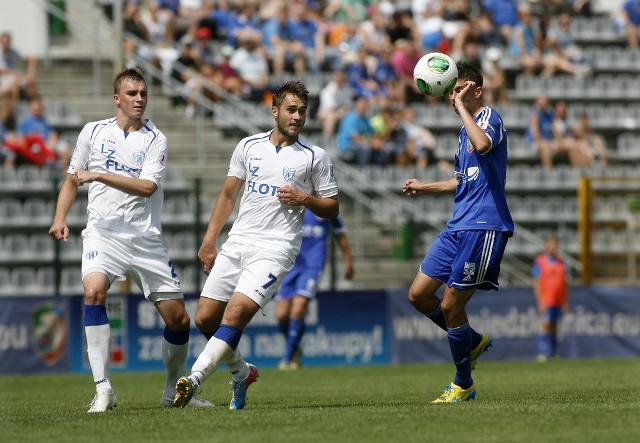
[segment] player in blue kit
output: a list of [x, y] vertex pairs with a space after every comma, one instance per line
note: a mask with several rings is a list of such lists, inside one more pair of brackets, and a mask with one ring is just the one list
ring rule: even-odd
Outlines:
[[[450, 96], [455, 111], [461, 118], [463, 125], [459, 135], [459, 145], [455, 157], [455, 177], [448, 181], [423, 183], [416, 179], [407, 180], [402, 191], [405, 195], [414, 196], [435, 192], [455, 192], [453, 215], [446, 227], [433, 242], [422, 263], [409, 292], [409, 299], [413, 306], [446, 331], [456, 370], [454, 381], [446, 387], [444, 393], [433, 403], [451, 403], [473, 399], [476, 393], [471, 373], [479, 356], [492, 345], [490, 338], [477, 332], [470, 326], [466, 313], [466, 305], [476, 290], [497, 290], [500, 265], [508, 238], [513, 235], [514, 226], [507, 203], [505, 191], [507, 160], [507, 135], [501, 118], [495, 110], [482, 104], [483, 78], [476, 68], [460, 61], [457, 65], [459, 73], [458, 81]], [[441, 301], [435, 293], [444, 283], [446, 287]]]
[[276, 297], [277, 303], [276, 314], [281, 332], [286, 336], [286, 349], [278, 369], [283, 370], [296, 370], [300, 368], [300, 360], [302, 352], [300, 344], [305, 331], [305, 318], [309, 303], [316, 295], [326, 261], [328, 238], [331, 232], [335, 237], [342, 253], [345, 265], [345, 279], [351, 279], [354, 272], [353, 261], [350, 248], [342, 221], [339, 217], [333, 220], [324, 219], [316, 216], [310, 211], [306, 211], [303, 219], [301, 248], [293, 268], [283, 280], [279, 292]]

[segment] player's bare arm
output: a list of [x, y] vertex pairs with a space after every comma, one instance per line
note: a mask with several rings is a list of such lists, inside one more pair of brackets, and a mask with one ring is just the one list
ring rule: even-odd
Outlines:
[[409, 196], [416, 196], [429, 193], [450, 192], [455, 192], [458, 182], [457, 178], [455, 177], [447, 181], [424, 183], [414, 178], [407, 180], [403, 188], [403, 194]]
[[219, 234], [229, 218], [234, 207], [240, 190], [245, 181], [233, 176], [228, 176], [225, 181], [223, 188], [214, 206], [203, 241], [199, 250], [198, 255], [203, 271], [208, 275], [214, 264], [217, 256], [216, 243]]
[[480, 154], [487, 152], [491, 147], [491, 141], [482, 128], [480, 128], [474, 120], [474, 116], [481, 107], [481, 103], [482, 87], [478, 87], [474, 81], [466, 81], [461, 85], [457, 85], [453, 92], [453, 98], [455, 109], [460, 116], [469, 138], [476, 151]]
[[144, 197], [150, 197], [157, 189], [157, 185], [151, 180], [128, 177], [118, 175], [84, 171], [77, 171], [75, 174], [78, 185], [80, 186], [86, 183], [99, 182], [111, 187], [132, 195]]
[[337, 217], [339, 213], [339, 204], [338, 197], [334, 196], [326, 198], [319, 198], [305, 193], [296, 188], [289, 185], [287, 185], [278, 189], [276, 196], [281, 203], [291, 206], [304, 206], [318, 216], [327, 219], [333, 219]]
[[68, 241], [69, 229], [66, 221], [66, 217], [76, 197], [78, 184], [75, 174], [68, 174], [61, 187], [56, 205], [55, 213], [52, 225], [48, 232], [54, 239]]

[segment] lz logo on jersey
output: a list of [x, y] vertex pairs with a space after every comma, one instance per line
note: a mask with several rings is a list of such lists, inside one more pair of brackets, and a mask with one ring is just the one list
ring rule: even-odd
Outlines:
[[463, 273], [465, 274], [463, 281], [467, 281], [468, 282], [473, 280], [473, 276], [475, 275], [475, 268], [476, 264], [472, 262], [465, 262], [464, 267]]

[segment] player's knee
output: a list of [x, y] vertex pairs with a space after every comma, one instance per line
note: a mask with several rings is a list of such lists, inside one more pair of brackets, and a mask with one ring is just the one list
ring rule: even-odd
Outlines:
[[84, 298], [85, 304], [92, 305], [98, 305], [105, 304], [106, 300], [106, 292], [100, 288], [93, 286], [87, 286], [84, 290]]
[[190, 326], [190, 318], [186, 310], [181, 310], [183, 311], [178, 311], [168, 318], [167, 319], [167, 327], [172, 330], [180, 331], [184, 330], [188, 330]]

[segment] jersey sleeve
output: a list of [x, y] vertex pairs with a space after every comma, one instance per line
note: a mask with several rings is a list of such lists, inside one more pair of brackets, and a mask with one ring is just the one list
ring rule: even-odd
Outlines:
[[242, 180], [246, 180], [246, 168], [243, 160], [242, 147], [242, 141], [236, 147], [232, 154], [232, 155], [227, 176], [231, 176], [236, 177]]
[[326, 198], [334, 196], [338, 194], [338, 190], [332, 163], [328, 154], [319, 148], [317, 158], [313, 167], [313, 171], [312, 182], [314, 187], [314, 191], [317, 197]]
[[91, 148], [90, 140], [91, 134], [95, 127], [95, 124], [88, 124], [84, 126], [79, 135], [67, 171], [69, 174], [73, 174], [77, 171], [84, 171], [88, 170], [88, 166]]
[[495, 148], [502, 139], [504, 133], [503, 122], [500, 116], [495, 110], [491, 109], [491, 111], [481, 118], [477, 123], [479, 127], [483, 130], [491, 142], [491, 148], [488, 152]]
[[167, 138], [162, 133], [158, 132], [151, 142], [140, 173], [139, 178], [149, 180], [155, 183], [159, 188], [160, 182], [165, 172], [168, 150]]

